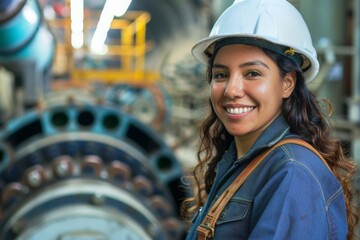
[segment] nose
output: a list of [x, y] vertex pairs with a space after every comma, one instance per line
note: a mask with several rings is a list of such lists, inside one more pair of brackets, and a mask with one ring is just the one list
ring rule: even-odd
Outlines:
[[231, 99], [243, 97], [245, 93], [244, 90], [244, 80], [241, 76], [235, 75], [233, 76], [231, 76], [228, 81], [227, 84], [224, 94], [227, 97], [231, 98]]

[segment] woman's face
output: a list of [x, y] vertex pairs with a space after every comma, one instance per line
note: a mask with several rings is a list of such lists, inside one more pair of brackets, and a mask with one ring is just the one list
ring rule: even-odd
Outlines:
[[215, 112], [229, 133], [233, 135], [235, 139], [245, 141], [249, 140], [253, 142], [257, 139], [262, 132], [281, 112], [283, 99], [289, 97], [293, 89], [295, 82], [295, 74], [288, 73], [285, 77], [281, 77], [279, 69], [275, 62], [270, 58], [259, 48], [252, 46], [238, 44], [234, 45], [228, 45], [221, 48], [215, 57], [212, 68], [211, 91], [211, 100]]

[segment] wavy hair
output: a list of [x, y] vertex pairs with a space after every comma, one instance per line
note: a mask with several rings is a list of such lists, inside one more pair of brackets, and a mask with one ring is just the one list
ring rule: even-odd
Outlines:
[[[307, 87], [301, 70], [295, 63], [288, 58], [267, 49], [262, 49], [271, 59], [277, 63], [282, 77], [291, 72], [295, 72], [297, 76], [296, 86], [290, 97], [283, 101], [282, 110], [282, 114], [287, 123], [290, 127], [290, 131], [303, 137], [313, 146], [315, 147], [324, 158], [341, 184], [344, 192], [347, 212], [348, 228], [348, 240], [355, 239], [355, 227], [359, 220], [359, 215], [353, 201], [352, 178], [356, 171], [356, 167], [355, 163], [346, 157], [340, 141], [332, 135], [333, 131], [328, 121], [328, 114], [325, 112], [331, 110], [331, 104], [327, 101], [319, 100]], [[200, 127], [200, 143], [197, 155], [198, 163], [193, 169], [190, 176], [193, 189], [193, 196], [185, 200], [182, 207], [182, 214], [188, 221], [200, 207], [204, 205], [206, 199], [215, 178], [215, 169], [217, 164], [221, 159], [224, 152], [230, 145], [233, 140], [233, 136], [229, 134], [216, 115], [210, 101], [210, 113], [203, 122]], [[207, 77], [209, 84], [212, 78], [211, 69], [214, 58], [214, 56], [208, 60]]]

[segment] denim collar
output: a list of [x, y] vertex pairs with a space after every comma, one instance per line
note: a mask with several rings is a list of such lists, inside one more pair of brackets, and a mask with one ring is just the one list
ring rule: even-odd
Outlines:
[[247, 154], [251, 152], [256, 150], [260, 150], [264, 148], [273, 146], [275, 144], [280, 140], [284, 138], [284, 136], [290, 133], [289, 128], [290, 128], [283, 117], [280, 115], [268, 126], [256, 141]]

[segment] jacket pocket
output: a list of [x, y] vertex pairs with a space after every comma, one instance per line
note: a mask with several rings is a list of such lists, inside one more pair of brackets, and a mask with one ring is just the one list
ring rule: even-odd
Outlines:
[[215, 235], [214, 240], [232, 239], [247, 239], [249, 235], [249, 229], [251, 216], [252, 206], [252, 201], [246, 200], [241, 198], [233, 197], [229, 202], [220, 215], [217, 221], [215, 228]]
[[242, 198], [233, 197], [226, 206], [223, 210], [218, 219], [216, 225], [219, 225], [230, 222], [244, 220], [250, 211], [253, 202]]

